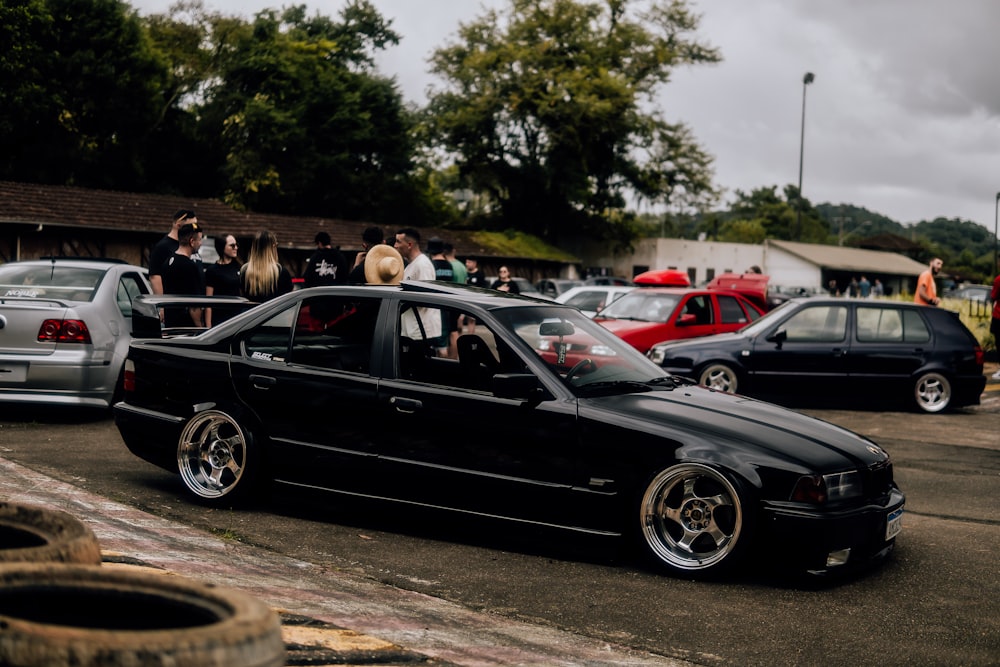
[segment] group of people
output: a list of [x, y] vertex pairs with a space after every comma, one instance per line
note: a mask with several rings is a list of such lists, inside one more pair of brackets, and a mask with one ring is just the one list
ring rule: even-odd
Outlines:
[[[278, 240], [272, 232], [265, 230], [256, 234], [245, 264], [240, 261], [238, 241], [233, 234], [219, 234], [214, 239], [218, 262], [204, 267], [200, 253], [205, 231], [193, 210], [182, 209], [174, 213], [172, 228], [152, 249], [149, 265], [149, 277], [155, 294], [241, 296], [259, 304], [293, 290], [292, 274], [278, 261]], [[338, 247], [333, 247], [329, 233], [320, 230], [314, 238], [316, 249], [306, 262], [301, 281], [305, 287], [344, 284], [397, 284], [402, 280], [441, 280], [487, 288], [487, 279], [479, 268], [477, 258], [469, 257], [463, 263], [456, 259], [453, 245], [438, 238], [428, 240], [426, 255], [421, 249], [421, 234], [414, 228], [405, 228], [396, 232], [393, 245], [388, 244], [380, 227], [368, 227], [362, 235], [362, 250], [357, 253], [352, 267]], [[167, 308], [164, 313], [164, 325], [170, 327], [211, 327], [234, 315], [222, 308]], [[499, 277], [488, 286], [493, 289], [517, 294], [519, 290], [506, 266], [499, 268]], [[456, 332], [463, 322], [448, 322], [448, 332]]]
[[848, 296], [852, 298], [861, 298], [880, 297], [885, 295], [884, 286], [877, 277], [872, 283], [865, 275], [861, 275], [860, 280], [856, 277], [852, 277], [847, 287], [846, 291], [841, 291], [836, 280], [831, 279], [828, 286], [828, 290], [831, 296]]
[[[150, 256], [149, 277], [155, 294], [243, 296], [253, 301], [262, 302], [291, 291], [293, 287], [291, 275], [278, 261], [277, 240], [273, 233], [265, 230], [257, 234], [253, 241], [246, 263], [241, 263], [238, 252], [238, 242], [233, 234], [221, 234], [214, 239], [219, 260], [214, 264], [204, 268], [200, 253], [204, 232], [194, 211], [181, 210], [174, 214], [172, 229], [154, 246]], [[197, 307], [185, 308], [166, 308], [164, 314], [164, 325], [170, 327], [210, 327], [227, 319], [236, 313]]]

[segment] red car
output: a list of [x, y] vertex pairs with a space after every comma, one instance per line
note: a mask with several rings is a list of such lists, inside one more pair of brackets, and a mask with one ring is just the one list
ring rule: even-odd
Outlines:
[[600, 312], [595, 320], [644, 354], [654, 345], [662, 341], [691, 338], [735, 331], [764, 315], [764, 310], [738, 292], [718, 289], [701, 289], [641, 287], [623, 296]]

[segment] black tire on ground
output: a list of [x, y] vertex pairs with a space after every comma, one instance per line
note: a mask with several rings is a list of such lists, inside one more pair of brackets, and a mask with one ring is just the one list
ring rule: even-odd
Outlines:
[[0, 502], [0, 563], [19, 562], [55, 562], [100, 565], [102, 558], [99, 543], [92, 530], [78, 519], [65, 512], [37, 506]]
[[0, 566], [0, 664], [22, 667], [120, 667], [160, 667], [168, 665], [210, 667], [277, 667], [285, 664], [285, 652], [278, 615], [262, 602], [244, 593], [166, 574], [117, 570], [108, 567], [30, 563]]

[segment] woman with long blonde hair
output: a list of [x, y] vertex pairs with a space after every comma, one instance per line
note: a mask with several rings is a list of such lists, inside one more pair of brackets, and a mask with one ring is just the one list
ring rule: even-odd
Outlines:
[[258, 303], [263, 302], [292, 291], [293, 287], [291, 275], [278, 261], [278, 244], [275, 235], [269, 231], [265, 230], [258, 233], [253, 241], [247, 262], [240, 268], [240, 283], [243, 296]]

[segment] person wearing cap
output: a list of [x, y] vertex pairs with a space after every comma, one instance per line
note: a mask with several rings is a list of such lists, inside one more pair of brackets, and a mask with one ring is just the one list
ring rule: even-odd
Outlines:
[[[201, 245], [202, 233], [197, 223], [185, 223], [178, 231], [178, 249], [165, 263], [162, 273], [162, 288], [164, 294], [205, 296], [205, 287], [201, 268], [191, 257]], [[164, 314], [164, 325], [168, 327], [204, 327], [204, 308], [166, 308]]]
[[383, 243], [375, 245], [367, 251], [362, 267], [364, 272], [365, 284], [370, 285], [399, 285], [403, 279], [404, 263], [400, 253], [390, 246]]
[[314, 240], [317, 249], [307, 260], [303, 276], [304, 287], [309, 287], [346, 284], [348, 280], [348, 272], [347, 261], [340, 249], [332, 247], [330, 235], [325, 231], [320, 231], [315, 235]]
[[187, 223], [198, 224], [197, 215], [193, 210], [181, 209], [174, 213], [171, 230], [155, 244], [150, 254], [148, 270], [148, 275], [154, 294], [164, 294], [162, 277], [165, 264], [176, 252], [178, 248], [178, 234], [181, 227]]
[[356, 254], [353, 267], [349, 275], [349, 282], [352, 284], [364, 284], [368, 282], [365, 265], [368, 251], [372, 248], [379, 245], [385, 245], [385, 241], [383, 230], [379, 227], [367, 227], [362, 234], [362, 250]]

